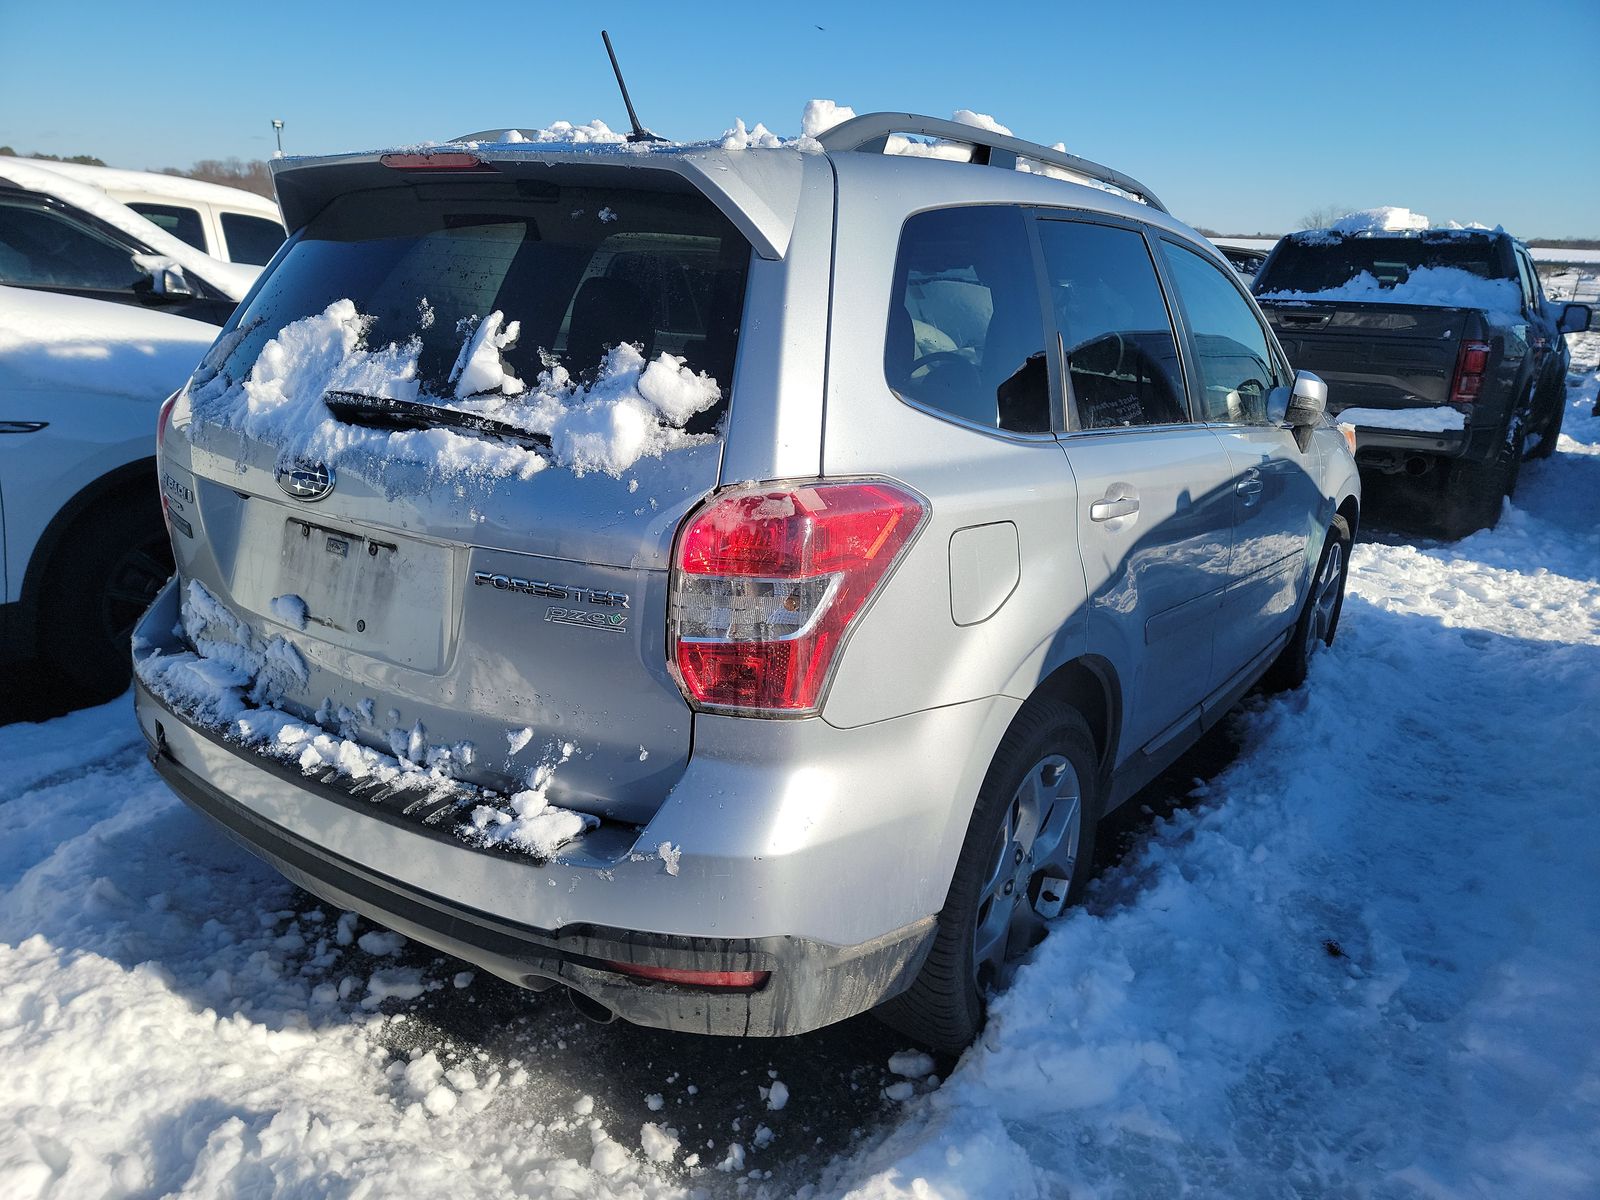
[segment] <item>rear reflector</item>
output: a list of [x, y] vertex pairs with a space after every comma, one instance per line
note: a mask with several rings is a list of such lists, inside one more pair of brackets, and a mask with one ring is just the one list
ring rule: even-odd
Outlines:
[[388, 153], [381, 156], [380, 161], [383, 166], [394, 169], [444, 171], [493, 171], [492, 167], [473, 154], [461, 152], [450, 152], [432, 153], [422, 152], [418, 153]]
[[818, 712], [847, 636], [928, 516], [926, 502], [903, 486], [882, 480], [739, 486], [716, 495], [688, 519], [680, 533], [674, 557], [668, 658], [685, 697], [698, 709], [764, 716], [802, 716]]
[[770, 976], [770, 971], [700, 971], [612, 961], [605, 964], [614, 971], [645, 980], [709, 989], [754, 990], [764, 985]]

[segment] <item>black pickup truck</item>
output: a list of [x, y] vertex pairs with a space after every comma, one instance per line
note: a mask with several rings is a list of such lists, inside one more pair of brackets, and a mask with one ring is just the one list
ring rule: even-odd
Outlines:
[[1457, 537], [1497, 522], [1503, 497], [1512, 493], [1522, 459], [1553, 453], [1565, 412], [1566, 334], [1589, 328], [1590, 306], [1548, 304], [1526, 247], [1502, 230], [1442, 229], [1403, 232], [1312, 230], [1281, 239], [1257, 275], [1252, 286], [1294, 368], [1317, 372], [1328, 383], [1328, 411], [1334, 420], [1356, 426], [1357, 463], [1363, 471], [1435, 477], [1444, 531]]

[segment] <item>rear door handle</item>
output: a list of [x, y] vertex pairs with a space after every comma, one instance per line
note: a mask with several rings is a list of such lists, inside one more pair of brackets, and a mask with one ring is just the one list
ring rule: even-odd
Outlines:
[[1252, 506], [1258, 501], [1263, 489], [1263, 484], [1258, 470], [1251, 467], [1240, 479], [1236, 485], [1236, 494], [1240, 496], [1245, 506]]
[[1091, 504], [1089, 512], [1091, 521], [1103, 522], [1122, 517], [1134, 515], [1139, 511], [1140, 503], [1137, 496], [1116, 496], [1096, 501]]
[[47, 427], [48, 422], [40, 421], [26, 421], [0, 420], [0, 434], [13, 434], [37, 432]]

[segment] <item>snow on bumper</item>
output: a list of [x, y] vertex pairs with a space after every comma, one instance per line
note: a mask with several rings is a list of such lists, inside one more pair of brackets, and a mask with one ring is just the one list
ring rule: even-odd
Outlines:
[[[494, 847], [472, 846], [389, 805], [374, 804], [345, 782], [313, 776], [203, 726], [158, 697], [142, 681], [135, 684], [135, 708], [156, 768], [180, 796], [305, 889], [526, 987], [562, 982], [637, 1023], [700, 1032], [766, 1036], [802, 1032], [865, 1011], [909, 982], [929, 944], [980, 779], [952, 778], [939, 747], [998, 741], [1016, 708], [1011, 700], [953, 706], [858, 729], [839, 730], [820, 721], [758, 722], [722, 717], [700, 717], [694, 759], [654, 819], [644, 828], [606, 823], [541, 864]], [[755, 992], [722, 993], [634, 980], [604, 965], [618, 962], [704, 971], [766, 971], [771, 977]], [[155, 644], [170, 640], [171, 617], [159, 599], [134, 636]]]

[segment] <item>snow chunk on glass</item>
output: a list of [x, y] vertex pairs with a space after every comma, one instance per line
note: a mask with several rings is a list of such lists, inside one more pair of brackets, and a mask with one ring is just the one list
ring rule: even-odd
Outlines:
[[[292, 322], [265, 344], [246, 379], [236, 385], [202, 374], [190, 397], [194, 416], [188, 436], [202, 444], [222, 428], [275, 444], [281, 460], [320, 460], [363, 476], [381, 477], [394, 462], [420, 463], [431, 473], [526, 477], [552, 464], [582, 475], [593, 470], [618, 477], [643, 459], [716, 440], [713, 434], [688, 434], [684, 426], [720, 401], [722, 389], [710, 375], [687, 368], [684, 358], [663, 351], [648, 362], [638, 348], [626, 342], [609, 349], [592, 377], [581, 381], [552, 359], [530, 389], [506, 364], [503, 353], [517, 344], [521, 325], [497, 309], [467, 331], [451, 377], [452, 397], [423, 396], [418, 380], [419, 338], [370, 349], [364, 340], [372, 322], [348, 299], [339, 299], [320, 313]], [[549, 439], [548, 455], [504, 439], [442, 427], [397, 431], [371, 428], [338, 420], [322, 401], [329, 391], [403, 401], [419, 401], [446, 410], [492, 419], [530, 437]]]

